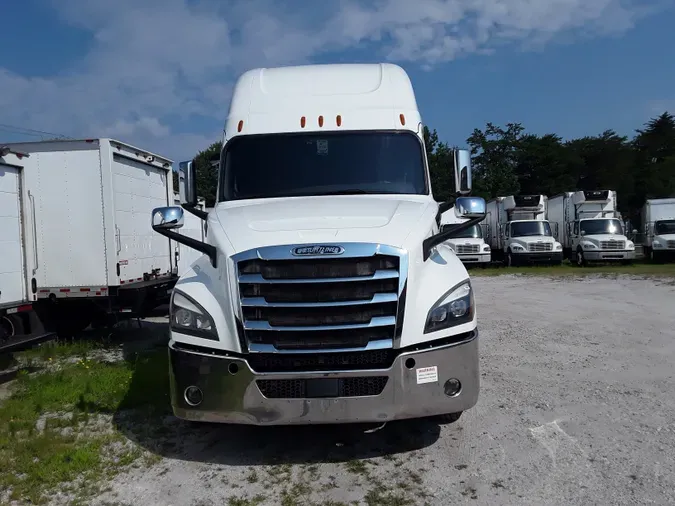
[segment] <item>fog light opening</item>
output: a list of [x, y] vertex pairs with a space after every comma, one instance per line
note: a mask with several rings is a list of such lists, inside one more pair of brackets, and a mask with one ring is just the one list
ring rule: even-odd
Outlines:
[[444, 387], [444, 391], [446, 396], [453, 397], [459, 395], [461, 388], [461, 382], [455, 378], [451, 378], [445, 382]]
[[185, 389], [184, 396], [186, 402], [191, 406], [198, 406], [203, 400], [203, 392], [198, 387], [194, 386], [190, 386]]
[[412, 358], [408, 358], [405, 362], [405, 364], [406, 368], [411, 369], [413, 369], [414, 368], [416, 363], [414, 359]]
[[233, 362], [231, 362], [228, 367], [228, 371], [233, 375], [237, 374], [239, 369], [237, 364]]

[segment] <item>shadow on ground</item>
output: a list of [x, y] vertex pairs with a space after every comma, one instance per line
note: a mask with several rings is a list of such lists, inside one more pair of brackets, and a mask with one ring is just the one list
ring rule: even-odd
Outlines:
[[164, 347], [153, 352], [125, 356], [126, 360], [134, 360], [134, 373], [124, 400], [112, 418], [118, 431], [145, 449], [165, 458], [216, 464], [237, 466], [341, 462], [390, 455], [422, 449], [435, 443], [440, 435], [440, 425], [429, 419], [392, 422], [374, 433], [363, 433], [375, 426], [358, 424], [340, 425], [263, 427], [185, 422], [174, 417], [170, 409], [168, 374], [168, 353]]

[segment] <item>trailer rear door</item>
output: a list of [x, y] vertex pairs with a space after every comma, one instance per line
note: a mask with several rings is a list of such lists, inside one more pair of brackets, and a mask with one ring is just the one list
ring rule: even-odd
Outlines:
[[170, 273], [172, 266], [170, 241], [151, 229], [151, 216], [153, 208], [170, 205], [167, 180], [167, 171], [137, 160], [133, 160], [115, 153], [112, 161], [113, 187], [113, 196], [116, 231], [116, 239], [120, 269], [120, 279], [122, 283], [136, 282], [144, 279], [144, 274], [152, 274], [157, 268], [160, 274]]
[[24, 247], [21, 214], [21, 199], [20, 168], [0, 163], [0, 306], [15, 303], [19, 303], [25, 300], [26, 285]]

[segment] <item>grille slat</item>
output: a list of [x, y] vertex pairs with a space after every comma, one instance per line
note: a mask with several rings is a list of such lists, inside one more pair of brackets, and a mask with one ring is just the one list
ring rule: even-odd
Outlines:
[[[381, 394], [389, 379], [385, 376], [366, 376], [360, 377], [341, 378], [334, 380], [335, 386], [334, 394], [320, 392], [321, 390], [312, 388], [312, 382], [326, 380], [297, 379], [256, 380], [256, 384], [264, 397], [273, 399], [304, 398], [356, 397], [367, 396], [375, 396]], [[324, 388], [324, 392], [329, 391]]]
[[528, 246], [528, 251], [533, 252], [545, 252], [552, 251], [553, 247], [553, 243], [530, 243]]
[[607, 241], [601, 241], [600, 244], [600, 248], [604, 250], [621, 250], [625, 249], [625, 241], [611, 240]]
[[667, 243], [667, 247], [668, 249], [672, 249], [675, 248], [675, 240], [668, 240]]
[[468, 245], [457, 245], [456, 248], [456, 253], [459, 254], [466, 254], [479, 253], [480, 249], [480, 245], [475, 244], [472, 244]]
[[376, 255], [328, 259], [314, 257], [265, 260], [259, 257], [240, 261], [237, 265], [238, 271], [240, 302], [244, 319], [243, 325], [245, 338], [250, 343], [273, 345], [278, 349], [306, 349], [364, 347], [372, 340], [393, 339], [397, 322], [400, 257], [391, 255]]

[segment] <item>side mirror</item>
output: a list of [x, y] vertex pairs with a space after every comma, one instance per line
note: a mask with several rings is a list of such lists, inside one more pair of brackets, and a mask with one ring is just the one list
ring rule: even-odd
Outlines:
[[580, 236], [585, 236], [585, 231], [583, 230], [580, 231]]
[[459, 149], [454, 151], [454, 173], [456, 193], [463, 195], [467, 195], [471, 192], [472, 186], [471, 154], [469, 150], [463, 150]]
[[197, 186], [196, 175], [193, 161], [185, 161], [179, 163], [179, 191], [181, 204], [192, 207], [196, 206], [198, 202], [197, 195]]
[[154, 231], [165, 230], [171, 230], [181, 228], [184, 224], [184, 212], [182, 207], [174, 206], [169, 207], [161, 207], [153, 209], [152, 214], [152, 227]]
[[632, 232], [635, 236], [636, 235], [638, 234], [638, 229], [633, 229]]
[[480, 197], [475, 197], [458, 197], [455, 202], [454, 209], [455, 214], [458, 218], [469, 219], [483, 219], [486, 215], [486, 203], [484, 199]]

